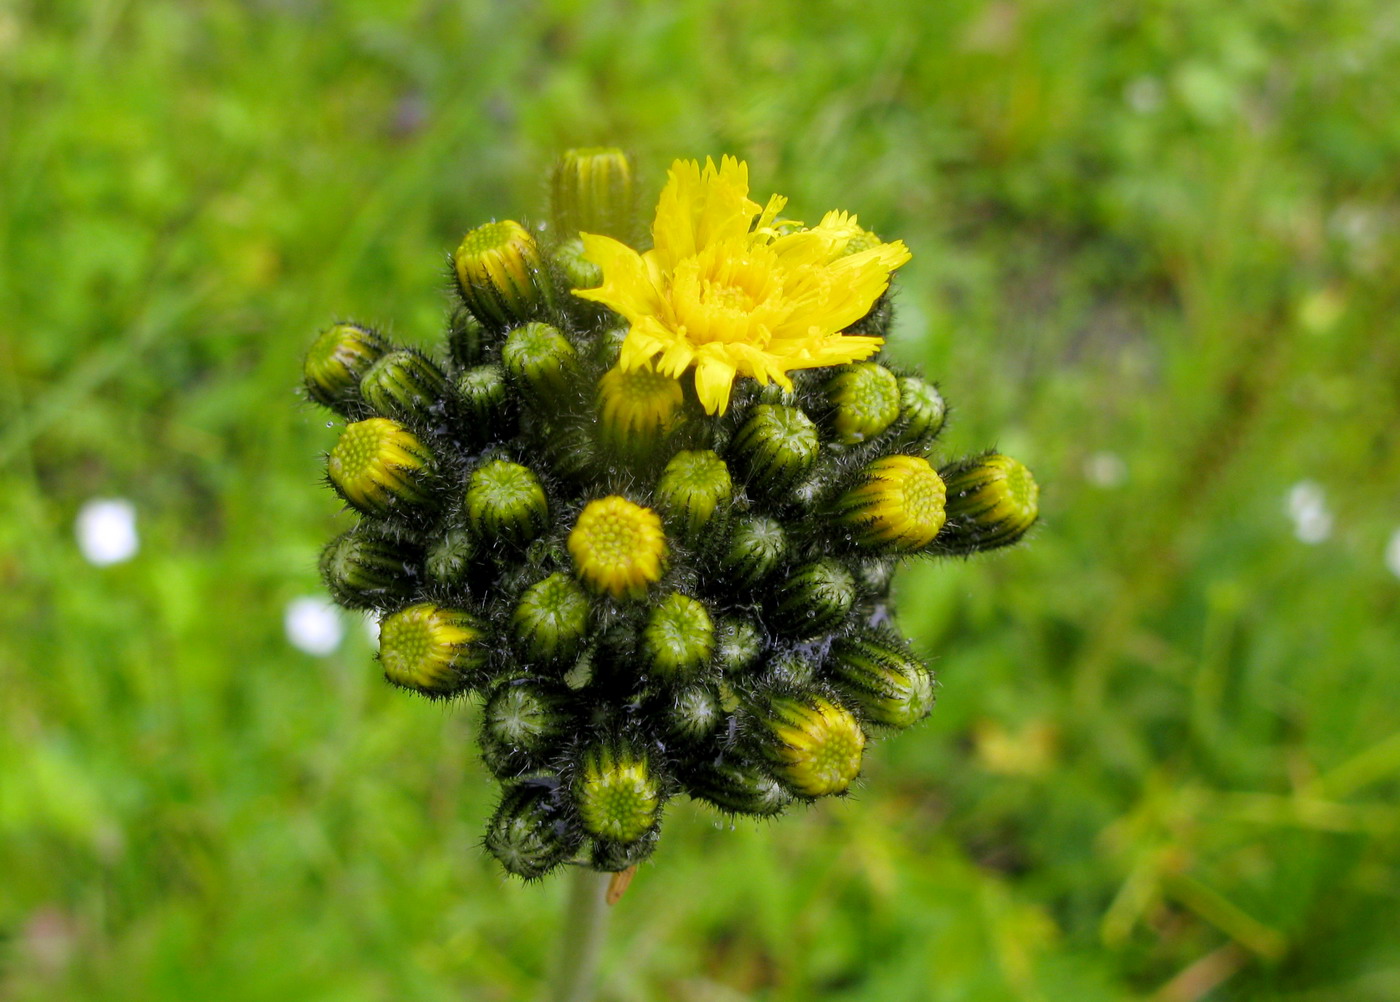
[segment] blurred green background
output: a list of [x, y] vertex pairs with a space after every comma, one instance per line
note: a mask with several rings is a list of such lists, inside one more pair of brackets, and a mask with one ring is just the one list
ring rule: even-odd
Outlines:
[[[816, 3], [342, 2], [311, 0], [0, 3], [0, 1000], [530, 1000], [547, 970], [565, 886], [506, 881], [476, 844], [494, 789], [474, 757], [471, 709], [416, 702], [382, 685], [360, 622], [324, 657], [295, 648], [283, 628], [289, 602], [319, 593], [315, 554], [343, 518], [319, 478], [333, 431], [296, 393], [301, 351], [330, 319], [360, 318], [424, 345], [437, 336], [447, 306], [444, 255], [473, 224], [542, 211], [542, 174], [559, 148], [603, 141], [634, 150], [655, 194], [671, 158], [732, 152], [749, 159], [757, 193], [784, 192], [799, 219], [839, 206], [915, 252], [901, 276], [896, 356], [925, 368], [953, 404], [949, 453], [997, 445], [1032, 464], [1044, 487], [1044, 524], [1030, 546], [971, 562], [919, 566], [902, 577], [902, 620], [941, 672], [941, 703], [929, 724], [875, 748], [859, 795], [766, 825], [729, 825], [688, 802], [672, 805], [661, 848], [615, 912], [604, 1000], [1393, 1000], [1400, 997], [1400, 165], [1400, 13], [1390, 0]], [[127, 561], [95, 567], [77, 546], [74, 519], [92, 498], [127, 499], [136, 511], [139, 551]]]

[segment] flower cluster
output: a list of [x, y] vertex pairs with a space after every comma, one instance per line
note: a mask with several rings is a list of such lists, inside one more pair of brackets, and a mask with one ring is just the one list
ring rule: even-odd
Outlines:
[[432, 698], [481, 697], [481, 758], [504, 789], [483, 841], [508, 872], [533, 879], [568, 861], [621, 871], [651, 854], [667, 800], [682, 793], [729, 814], [774, 816], [791, 804], [846, 792], [859, 775], [867, 742], [926, 717], [936, 689], [929, 667], [896, 631], [888, 596], [895, 565], [914, 555], [964, 555], [1017, 542], [1037, 519], [1037, 486], [1021, 463], [992, 453], [935, 465], [945, 406], [935, 386], [879, 357], [890, 318], [888, 283], [910, 254], [833, 211], [812, 228], [782, 216], [784, 199], [750, 202], [745, 164], [676, 162], [660, 199], [647, 247], [638, 239], [632, 163], [616, 149], [570, 151], [553, 172], [551, 231], [533, 231], [510, 220], [469, 231], [450, 262], [458, 294], [441, 357], [393, 344], [367, 325], [336, 323], [316, 338], [303, 369], [308, 396], [347, 421], [326, 462], [329, 484], [362, 519], [325, 548], [320, 565], [328, 589], [340, 605], [382, 613], [379, 660], [389, 683]]

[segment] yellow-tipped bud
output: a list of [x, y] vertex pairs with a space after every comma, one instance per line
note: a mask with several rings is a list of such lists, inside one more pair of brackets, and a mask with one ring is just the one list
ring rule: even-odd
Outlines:
[[441, 607], [431, 603], [419, 603], [386, 617], [381, 623], [379, 657], [388, 681], [400, 687], [436, 697], [448, 696], [471, 687], [487, 664], [488, 654], [484, 624], [465, 611]]
[[655, 511], [614, 495], [592, 501], [585, 506], [568, 538], [567, 545], [579, 577], [595, 591], [607, 593], [615, 598], [638, 598], [645, 594], [646, 589], [661, 578], [669, 554], [660, 518]]
[[968, 553], [1009, 545], [1019, 540], [1037, 520], [1039, 488], [1029, 470], [1015, 459], [995, 453], [954, 463], [942, 471], [947, 483], [948, 524], [938, 541], [939, 547], [958, 553]]
[[453, 256], [454, 271], [463, 302], [475, 317], [485, 324], [499, 330], [530, 319], [549, 303], [551, 296], [546, 269], [534, 237], [520, 224], [510, 219], [483, 225], [467, 233]]
[[614, 366], [598, 382], [598, 410], [600, 430], [606, 443], [615, 449], [630, 454], [645, 454], [662, 441], [675, 425], [683, 404], [683, 393], [680, 380], [657, 373], [648, 362], [644, 367], [628, 371]]
[[652, 608], [642, 633], [642, 649], [651, 668], [662, 677], [674, 677], [692, 674], [708, 661], [714, 648], [714, 626], [709, 613], [700, 601], [673, 591]]
[[831, 650], [831, 670], [839, 681], [840, 688], [873, 722], [897, 728], [906, 728], [926, 717], [935, 703], [935, 686], [932, 673], [896, 639], [880, 631], [865, 630], [836, 641]]
[[521, 545], [537, 537], [548, 525], [548, 501], [540, 481], [529, 468], [506, 460], [495, 460], [478, 467], [469, 478], [465, 498], [465, 508], [469, 525], [483, 538]]
[[901, 397], [898, 381], [891, 371], [875, 362], [863, 362], [843, 367], [826, 385], [826, 394], [831, 408], [830, 423], [837, 441], [846, 444], [854, 444], [879, 435], [899, 418]]
[[854, 529], [854, 541], [863, 548], [891, 552], [912, 552], [927, 546], [937, 535], [945, 520], [945, 485], [938, 474], [924, 458], [902, 455], [894, 455], [878, 459], [866, 466], [857, 485], [846, 492], [836, 504], [836, 515]]
[[637, 223], [633, 167], [626, 153], [617, 148], [580, 148], [566, 151], [555, 166], [551, 180], [551, 204], [554, 226], [560, 238], [574, 238], [581, 232], [606, 235], [625, 242], [631, 242]]
[[779, 779], [797, 795], [813, 798], [841, 793], [846, 790], [860, 771], [866, 738], [857, 720], [848, 710], [819, 696], [805, 697], [779, 696], [770, 700], [756, 712], [764, 748]]
[[388, 342], [373, 330], [354, 324], [336, 324], [322, 332], [312, 345], [304, 361], [304, 383], [309, 396], [315, 401], [344, 415], [351, 415], [360, 399], [359, 386], [361, 377], [380, 357], [390, 350]]
[[410, 432], [397, 422], [384, 418], [372, 418], [348, 425], [328, 458], [327, 469], [331, 483], [346, 501], [362, 512], [371, 515], [385, 515], [402, 506], [422, 505], [430, 500], [427, 484], [433, 459], [431, 452]]
[[574, 798], [580, 819], [586, 831], [598, 839], [618, 843], [634, 842], [646, 835], [656, 821], [662, 802], [659, 780], [644, 754], [634, 749], [603, 744], [585, 750], [576, 769], [573, 787]]
[[732, 483], [728, 468], [713, 450], [680, 451], [669, 461], [662, 474], [656, 492], [657, 503], [679, 535], [694, 546], [732, 496]]

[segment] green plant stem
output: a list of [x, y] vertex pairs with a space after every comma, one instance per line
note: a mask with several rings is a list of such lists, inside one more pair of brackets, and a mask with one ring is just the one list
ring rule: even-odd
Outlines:
[[606, 931], [608, 912], [605, 896], [612, 874], [580, 866], [573, 871], [564, 923], [559, 936], [559, 954], [551, 985], [550, 1002], [589, 1002], [594, 997], [597, 971]]

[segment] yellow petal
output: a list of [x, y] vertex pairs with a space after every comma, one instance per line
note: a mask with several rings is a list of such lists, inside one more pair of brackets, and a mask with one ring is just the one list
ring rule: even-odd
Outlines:
[[582, 233], [580, 237], [583, 243], [586, 258], [603, 270], [603, 285], [593, 290], [575, 290], [573, 295], [605, 304], [634, 322], [639, 317], [654, 314], [664, 309], [664, 302], [660, 291], [653, 282], [651, 273], [643, 257], [631, 248], [613, 238], [601, 235]]

